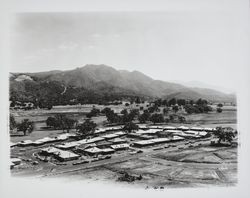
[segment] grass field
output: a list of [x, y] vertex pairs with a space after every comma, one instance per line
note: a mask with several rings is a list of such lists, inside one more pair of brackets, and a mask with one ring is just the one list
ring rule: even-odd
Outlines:
[[[76, 106], [60, 106], [56, 107], [51, 110], [42, 110], [42, 109], [26, 111], [20, 110], [10, 111], [15, 117], [16, 121], [19, 122], [24, 119], [28, 119], [34, 122], [35, 128], [33, 132], [27, 136], [22, 136], [22, 132], [15, 134], [20, 136], [12, 136], [11, 139], [12, 142], [15, 142], [27, 139], [33, 140], [48, 136], [53, 137], [62, 132], [62, 130], [56, 131], [58, 130], [46, 130], [42, 128], [46, 126], [46, 120], [48, 116], [52, 116], [58, 113], [62, 113], [66, 115], [71, 118], [78, 120], [79, 122], [83, 122], [86, 117], [86, 113], [92, 109], [93, 105], [84, 105], [80, 107]], [[235, 106], [225, 106], [222, 113], [218, 113], [214, 111], [209, 113], [195, 114], [184, 114], [181, 112], [178, 114], [185, 116], [187, 121], [190, 124], [183, 124], [186, 125], [197, 126], [201, 125], [204, 127], [229, 126], [237, 129], [237, 112]], [[106, 121], [106, 116], [100, 116], [96, 117], [92, 117], [92, 119], [98, 126], [102, 126], [104, 121]], [[120, 111], [125, 107], [122, 105], [115, 106], [113, 105], [109, 108], [114, 108], [118, 111]], [[169, 125], [177, 126], [181, 124], [173, 123], [169, 123]], [[105, 107], [96, 105], [96, 107], [101, 109]]]

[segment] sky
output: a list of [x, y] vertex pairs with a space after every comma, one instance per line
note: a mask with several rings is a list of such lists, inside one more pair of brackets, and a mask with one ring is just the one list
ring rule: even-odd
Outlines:
[[11, 44], [11, 72], [35, 72], [53, 70], [69, 70], [89, 64], [105, 64], [117, 69], [133, 71], [137, 70], [155, 79], [159, 80], [181, 82], [200, 82], [219, 87], [224, 91], [234, 91], [237, 86], [233, 80], [240, 67], [244, 69], [246, 61], [246, 44], [247, 39], [245, 27], [244, 15], [240, 13], [240, 9], [205, 9], [187, 10], [183, 9], [177, 10], [172, 9], [165, 11], [127, 11], [116, 12], [112, 11], [64, 12], [19, 13], [14, 16], [12, 21], [10, 38]]

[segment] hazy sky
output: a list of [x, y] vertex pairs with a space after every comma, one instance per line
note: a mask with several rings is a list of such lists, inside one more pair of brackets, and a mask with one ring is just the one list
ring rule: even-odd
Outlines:
[[66, 70], [90, 64], [103, 64], [111, 66], [117, 69], [138, 70], [156, 79], [168, 81], [198, 81], [234, 90], [236, 85], [233, 79], [239, 68], [246, 63], [246, 41], [243, 17], [238, 11], [226, 10], [221, 11], [211, 10], [199, 10], [191, 11], [185, 10], [158, 12], [96, 12], [74, 13], [24, 13], [15, 15], [12, 26], [11, 37], [11, 72], [32, 72], [52, 70]]

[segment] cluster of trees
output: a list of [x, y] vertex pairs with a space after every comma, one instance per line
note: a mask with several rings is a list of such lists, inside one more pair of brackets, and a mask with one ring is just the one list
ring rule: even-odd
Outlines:
[[194, 114], [203, 113], [207, 113], [212, 111], [213, 110], [211, 106], [205, 105], [200, 105], [194, 104], [196, 105], [185, 105], [184, 107], [185, 111], [189, 114], [191, 114], [196, 113]]
[[131, 132], [135, 130], [138, 130], [139, 128], [140, 127], [136, 124], [132, 122], [129, 122], [124, 125], [123, 130], [127, 132]]
[[[170, 109], [175, 113], [176, 113], [183, 107], [188, 114], [197, 113], [207, 113], [213, 110], [211, 106], [208, 105], [208, 101], [200, 98], [200, 99], [196, 100], [198, 101], [181, 99], [171, 98], [173, 99], [167, 100], [158, 99], [153, 102], [152, 101], [153, 105], [149, 108], [149, 111], [150, 113], [160, 111], [159, 108], [159, 107], [163, 106], [164, 107], [163, 112], [164, 115], [168, 114], [168, 113]], [[218, 112], [220, 111], [219, 109]]]
[[163, 109], [163, 113], [160, 113], [160, 110], [158, 106], [154, 104], [155, 105], [151, 106], [147, 109], [143, 110], [143, 113], [140, 113], [139, 109], [133, 109], [128, 112], [128, 110], [127, 109], [123, 109], [120, 113], [120, 114], [115, 113], [114, 111], [107, 107], [102, 110], [101, 113], [105, 114], [108, 122], [113, 123], [123, 124], [131, 122], [135, 120], [137, 118], [140, 123], [145, 123], [149, 121], [155, 123], [153, 124], [158, 123], [169, 122], [169, 121], [185, 123], [186, 121], [185, 117], [172, 114], [165, 118], [169, 113], [170, 109], [168, 106]]
[[198, 99], [195, 103], [191, 105], [192, 104], [188, 104], [184, 106], [185, 111], [189, 114], [196, 113], [207, 113], [212, 111], [213, 110], [211, 106], [209, 106], [207, 101], [202, 99]]
[[185, 123], [186, 122], [186, 118], [183, 116], [174, 114], [170, 114], [172, 115], [169, 115], [169, 121], [179, 123]]
[[67, 130], [68, 133], [70, 129], [76, 128], [77, 122], [78, 121], [70, 118], [69, 118], [62, 114], [56, 114], [55, 116], [51, 116], [47, 118], [46, 123], [47, 126], [50, 127], [54, 129], [58, 129]]
[[144, 111], [138, 118], [139, 122], [142, 123], [147, 123], [145, 122], [150, 121], [154, 123], [155, 125], [155, 123], [159, 123], [168, 122], [168, 119], [164, 119], [164, 115], [160, 113], [153, 113], [151, 114], [148, 110], [144, 110]]
[[119, 115], [109, 108], [107, 107], [105, 108], [100, 112], [106, 115], [108, 122], [113, 123], [118, 123], [123, 124], [128, 122], [132, 122], [135, 118], [139, 116], [139, 110], [137, 109], [132, 109], [129, 113], [127, 109], [125, 109], [121, 111], [121, 115]]
[[58, 114], [53, 117], [48, 117], [46, 121], [47, 126], [52, 128], [55, 129], [67, 130], [68, 133], [70, 129], [76, 129], [76, 131], [85, 136], [93, 135], [95, 129], [97, 125], [97, 124], [90, 120], [91, 119], [86, 119], [83, 123], [79, 124], [78, 121], [73, 119], [69, 118], [62, 114]]
[[102, 112], [98, 109], [96, 108], [93, 108], [90, 112], [86, 114], [86, 117], [89, 118], [97, 116]]
[[76, 128], [77, 132], [82, 134], [83, 136], [87, 137], [93, 135], [94, 132], [97, 125], [97, 124], [90, 120], [91, 119], [86, 119], [83, 123], [76, 126]]
[[34, 123], [28, 119], [24, 119], [19, 123], [16, 122], [14, 117], [11, 113], [9, 119], [9, 124], [10, 130], [18, 129], [16, 130], [18, 131], [22, 131], [25, 137], [27, 134], [27, 132], [30, 133], [34, 130]]
[[158, 99], [153, 102], [155, 105], [160, 106], [175, 106], [173, 105], [183, 106], [187, 104], [193, 104], [194, 102], [195, 101], [191, 100], [180, 99], [173, 98], [169, 100], [163, 99], [165, 100], [161, 99]]
[[231, 143], [234, 138], [235, 138], [237, 131], [236, 131], [230, 127], [216, 127], [216, 132], [215, 130], [214, 134], [216, 138], [217, 136], [218, 140], [217, 144], [219, 145], [223, 142], [227, 142]]

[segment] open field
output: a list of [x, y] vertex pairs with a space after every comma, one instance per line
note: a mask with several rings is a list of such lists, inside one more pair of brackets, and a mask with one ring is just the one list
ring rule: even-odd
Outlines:
[[226, 110], [221, 113], [211, 112], [210, 113], [196, 114], [186, 115], [186, 118], [187, 122], [198, 124], [224, 124], [237, 123], [237, 112], [235, 111], [230, 111]]
[[[46, 125], [45, 121], [49, 116], [53, 116], [56, 114], [64, 114], [68, 116], [81, 122], [86, 118], [85, 114], [89, 112], [95, 106], [95, 108], [102, 109], [108, 107], [112, 109], [118, 113], [125, 108], [129, 109], [132, 108], [140, 108], [134, 105], [127, 107], [123, 105], [111, 105], [107, 106], [99, 105], [75, 105], [77, 106], [57, 106], [50, 110], [39, 109], [26, 111], [22, 110], [11, 110], [10, 113], [14, 115], [17, 122], [19, 122], [24, 119], [29, 119], [34, 122], [35, 122], [35, 126], [36, 130], [40, 130], [41, 127], [45, 127]], [[187, 114], [180, 111], [178, 114], [185, 116], [188, 123], [193, 124], [200, 125], [198, 124], [206, 125], [210, 125], [217, 124], [215, 125], [224, 124], [237, 124], [237, 110], [235, 106], [224, 106], [222, 113], [218, 113], [214, 111], [213, 112], [197, 114]], [[98, 116], [91, 119], [99, 125], [102, 125], [103, 121], [107, 121], [105, 116]], [[215, 105], [212, 109], [216, 109]], [[140, 105], [144, 107], [146, 105]], [[161, 110], [162, 113], [162, 107]]]

